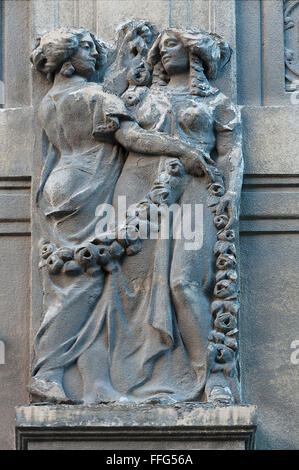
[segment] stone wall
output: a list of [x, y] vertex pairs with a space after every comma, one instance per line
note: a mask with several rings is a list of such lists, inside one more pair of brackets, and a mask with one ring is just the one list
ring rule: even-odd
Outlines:
[[[257, 405], [259, 417], [257, 443], [259, 449], [299, 449], [299, 437], [296, 431], [299, 414], [296, 392], [299, 387], [298, 365], [291, 363], [291, 343], [299, 338], [298, 292], [296, 282], [298, 277], [299, 227], [298, 204], [299, 195], [298, 130], [299, 108], [295, 98], [296, 92], [287, 91], [289, 82], [286, 78], [285, 49], [286, 41], [292, 41], [284, 30], [292, 17], [298, 35], [299, 15], [299, 2], [292, 2], [292, 10], [288, 0], [103, 0], [4, 0], [2, 7], [2, 53], [3, 61], [1, 75], [4, 81], [5, 100], [0, 113], [0, 250], [1, 256], [0, 289], [0, 331], [6, 347], [6, 363], [0, 366], [0, 449], [14, 448], [14, 406], [28, 403], [29, 399], [26, 389], [29, 375], [31, 335], [39, 324], [41, 299], [35, 259], [31, 275], [31, 224], [30, 195], [36, 192], [35, 182], [42, 163], [35, 111], [42, 89], [30, 69], [29, 54], [38, 35], [62, 25], [78, 25], [87, 27], [105, 41], [112, 40], [114, 28], [121, 22], [132, 17], [149, 19], [160, 28], [168, 26], [196, 26], [219, 33], [227, 39], [236, 51], [228, 69], [217, 85], [236, 102], [243, 106], [245, 174], [242, 201], [241, 224], [241, 280], [242, 286], [240, 331], [242, 391], [244, 402]], [[298, 68], [296, 49], [294, 66]]]

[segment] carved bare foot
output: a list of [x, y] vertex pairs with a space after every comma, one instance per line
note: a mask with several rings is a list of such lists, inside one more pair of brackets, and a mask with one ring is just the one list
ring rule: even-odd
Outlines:
[[28, 391], [33, 395], [37, 396], [47, 401], [57, 403], [73, 403], [73, 401], [66, 396], [64, 391], [62, 387], [59, 383], [54, 382], [44, 379], [33, 377], [28, 387]]
[[219, 386], [215, 386], [212, 390], [208, 398], [208, 402], [210, 402], [216, 405], [217, 404], [225, 404], [229, 405], [230, 404], [234, 404], [234, 399], [231, 390], [227, 387]]

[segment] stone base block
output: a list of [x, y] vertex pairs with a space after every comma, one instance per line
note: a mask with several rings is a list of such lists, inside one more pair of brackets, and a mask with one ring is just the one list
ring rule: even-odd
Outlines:
[[106, 404], [95, 406], [38, 404], [22, 406], [16, 409], [16, 449], [59, 449], [63, 450], [74, 449], [130, 450], [185, 450], [217, 449], [232, 450], [253, 449], [256, 424], [256, 407], [248, 405], [224, 406], [214, 406], [209, 404], [195, 403], [182, 403], [171, 405], [146, 404], [134, 406]]

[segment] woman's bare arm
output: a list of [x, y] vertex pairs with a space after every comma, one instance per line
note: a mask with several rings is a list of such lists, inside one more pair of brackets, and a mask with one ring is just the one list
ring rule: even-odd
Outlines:
[[121, 121], [120, 128], [116, 131], [115, 136], [116, 140], [127, 150], [142, 154], [154, 156], [166, 156], [179, 158], [184, 166], [186, 171], [196, 176], [202, 175], [203, 172], [208, 175], [211, 181], [214, 181], [214, 163], [209, 157], [195, 148], [185, 143], [178, 139], [159, 132], [143, 130], [136, 122], [128, 121]]

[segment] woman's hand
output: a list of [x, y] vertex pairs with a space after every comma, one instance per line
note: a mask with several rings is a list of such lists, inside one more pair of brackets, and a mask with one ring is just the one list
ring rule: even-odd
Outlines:
[[179, 158], [185, 169], [189, 173], [195, 176], [203, 176], [203, 174], [207, 175], [209, 179], [212, 184], [216, 179], [216, 168], [215, 163], [208, 154], [205, 154], [201, 152], [197, 152], [193, 150], [188, 149], [187, 151], [183, 152]]
[[219, 178], [220, 174], [215, 163], [208, 154], [198, 150], [177, 138], [171, 137], [161, 132], [143, 130], [137, 122], [127, 121], [121, 121], [120, 127], [115, 133], [115, 138], [126, 150], [145, 155], [162, 157], [161, 155], [180, 159], [187, 173], [196, 176], [200, 176], [207, 175], [212, 184]]
[[227, 224], [225, 228], [226, 230], [234, 225], [235, 221], [236, 223], [238, 219], [238, 202], [237, 193], [236, 193], [232, 191], [227, 191], [220, 199], [218, 205], [217, 203], [216, 211], [216, 215], [223, 215], [226, 210], [229, 218], [229, 219]]

